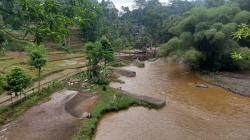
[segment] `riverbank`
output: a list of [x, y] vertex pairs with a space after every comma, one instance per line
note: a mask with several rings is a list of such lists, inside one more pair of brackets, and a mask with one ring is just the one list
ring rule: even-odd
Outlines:
[[204, 80], [214, 85], [219, 86], [236, 94], [242, 95], [243, 96], [250, 97], [250, 73], [236, 73], [224, 72], [220, 72], [222, 73], [217, 73], [203, 74], [199, 74], [199, 78], [200, 77]]
[[98, 93], [100, 97], [99, 98], [96, 103], [95, 107], [93, 109], [90, 113], [90, 117], [88, 118], [83, 119], [77, 133], [73, 136], [72, 140], [91, 140], [95, 134], [96, 129], [99, 121], [101, 117], [105, 114], [109, 112], [118, 111], [122, 110], [127, 109], [132, 106], [141, 106], [149, 108], [153, 107], [152, 106], [144, 101], [140, 100], [124, 94], [120, 91], [109, 87], [105, 90], [102, 89], [102, 87], [93, 87], [92, 89], [91, 87], [91, 92]]

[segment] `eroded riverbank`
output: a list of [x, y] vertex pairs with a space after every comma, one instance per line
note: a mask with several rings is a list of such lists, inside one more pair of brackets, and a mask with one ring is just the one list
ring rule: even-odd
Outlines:
[[[184, 65], [168, 64], [163, 60], [160, 60], [156, 62], [146, 62], [145, 68], [139, 68], [132, 66], [124, 67], [127, 69], [134, 71], [137, 73], [136, 77], [131, 78], [121, 77], [121, 81], [125, 81], [125, 84], [113, 83], [111, 85], [116, 88], [121, 88], [129, 92], [139, 95], [144, 95], [167, 100], [167, 106], [160, 110], [150, 110], [143, 108], [131, 108], [128, 110], [117, 113], [111, 113], [105, 116], [99, 124], [95, 139], [98, 140], [150, 140], [155, 139], [159, 140], [174, 139], [211, 139], [216, 140], [227, 139], [232, 140], [237, 139], [246, 140], [250, 139], [250, 98], [245, 97], [231, 93], [223, 88], [211, 85], [199, 78], [193, 73], [187, 69]], [[195, 83], [206, 83], [210, 88], [198, 88], [192, 85]]]

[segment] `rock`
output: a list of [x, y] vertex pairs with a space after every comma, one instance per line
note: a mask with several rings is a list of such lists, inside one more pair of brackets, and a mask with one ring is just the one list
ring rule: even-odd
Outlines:
[[89, 118], [90, 117], [90, 113], [88, 112], [84, 112], [81, 117], [82, 119], [85, 118]]
[[123, 84], [126, 83], [118, 78], [121, 76], [117, 73], [113, 72], [111, 76], [110, 77], [113, 82], [115, 82]]
[[154, 62], [158, 60], [158, 58], [151, 58], [147, 61], [152, 62]]
[[166, 105], [166, 101], [164, 100], [162, 100], [150, 97], [146, 96], [139, 96], [139, 99], [146, 102], [150, 104], [156, 108], [159, 109], [165, 106]]
[[202, 88], [208, 88], [208, 85], [199, 83], [197, 83], [196, 82], [195, 87]]
[[136, 76], [136, 72], [128, 70], [116, 68], [113, 68], [114, 72], [115, 72], [123, 76], [130, 77], [135, 77]]
[[134, 60], [133, 64], [138, 67], [140, 68], [144, 68], [145, 66], [144, 62], [142, 62], [138, 59]]
[[115, 82], [122, 84], [125, 84], [125, 81], [118, 79], [117, 79], [112, 82]]
[[121, 92], [129, 96], [143, 101], [146, 102], [152, 106], [157, 109], [159, 109], [165, 106], [166, 105], [166, 101], [164, 100], [153, 98], [154, 97], [142, 96], [137, 95], [121, 90]]

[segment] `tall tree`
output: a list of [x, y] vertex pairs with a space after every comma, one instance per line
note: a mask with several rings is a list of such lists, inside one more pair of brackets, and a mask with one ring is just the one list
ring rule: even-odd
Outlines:
[[38, 76], [39, 84], [38, 86], [39, 92], [40, 94], [40, 90], [41, 72], [42, 68], [46, 65], [47, 59], [46, 61], [45, 54], [46, 50], [43, 47], [34, 45], [32, 46], [30, 47], [32, 47], [29, 55], [30, 59], [29, 57], [29, 63], [28, 61], [29, 65], [30, 65], [37, 69], [38, 71]]

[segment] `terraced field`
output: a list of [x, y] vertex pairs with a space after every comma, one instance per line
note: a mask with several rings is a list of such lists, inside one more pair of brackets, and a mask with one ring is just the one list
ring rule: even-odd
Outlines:
[[[60, 73], [63, 74], [65, 70], [66, 71], [72, 70], [84, 67], [85, 65], [85, 61], [84, 54], [83, 52], [75, 53], [67, 53], [58, 51], [56, 52], [49, 52], [47, 55], [48, 61], [47, 65], [43, 68], [42, 73], [42, 78], [44, 79], [49, 76], [56, 73]], [[26, 53], [20, 52], [7, 52], [5, 57], [0, 57], [0, 72], [1, 74], [5, 74], [14, 66], [19, 66], [23, 68], [25, 72], [32, 76], [34, 82], [35, 81], [37, 80], [37, 73], [36, 69], [33, 68], [27, 64], [28, 57]], [[2, 93], [0, 93], [0, 94], [4, 94]]]

